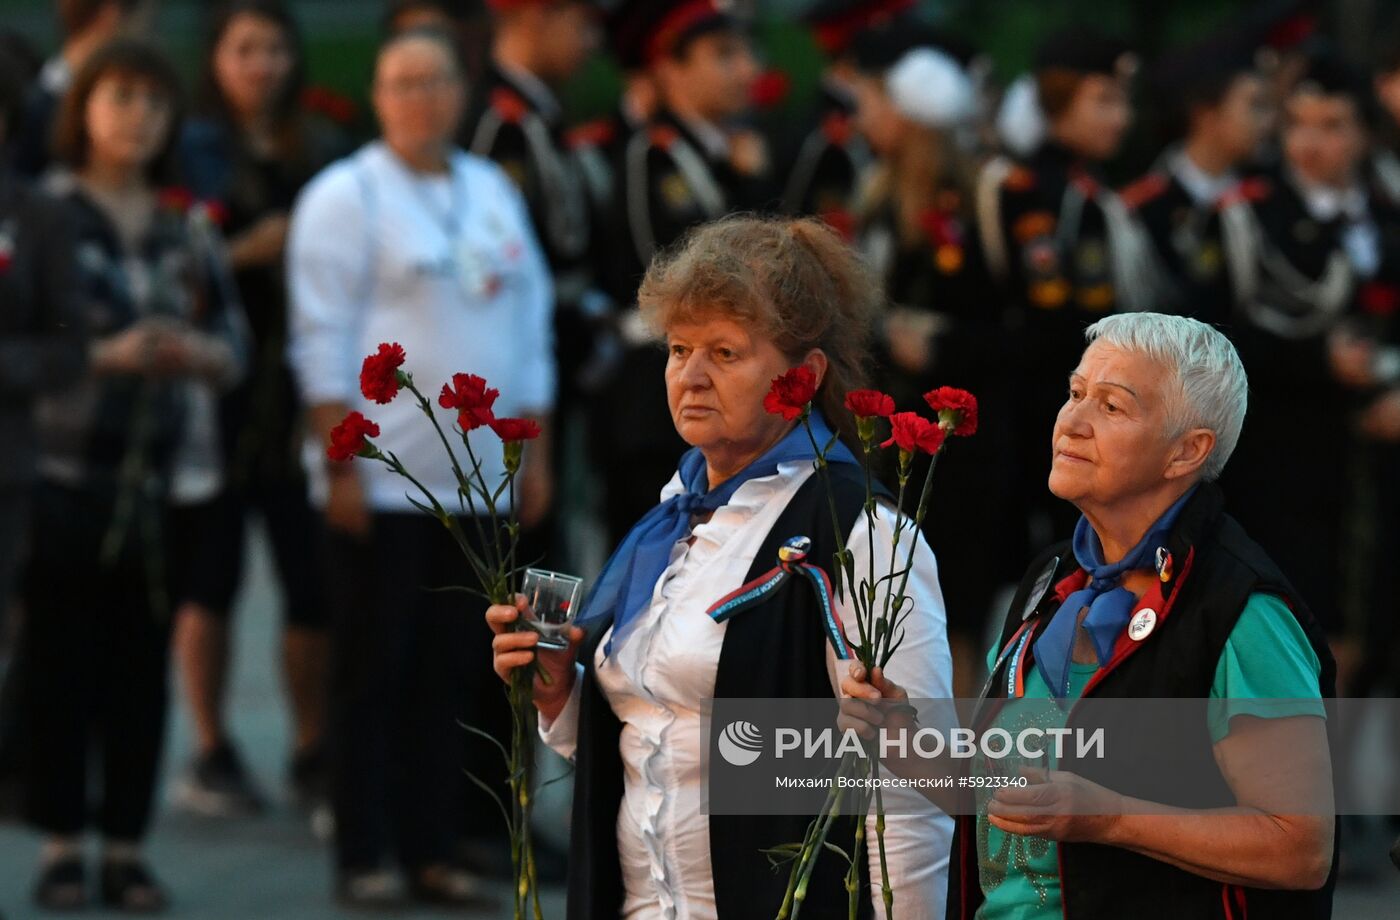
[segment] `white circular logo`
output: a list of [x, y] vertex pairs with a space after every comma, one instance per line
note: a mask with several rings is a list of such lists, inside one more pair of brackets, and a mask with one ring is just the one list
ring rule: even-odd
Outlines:
[[718, 741], [718, 747], [721, 754], [728, 763], [735, 766], [744, 766], [753, 763], [762, 753], [762, 734], [756, 726], [746, 721], [736, 721], [729, 724], [722, 732]]
[[1157, 616], [1156, 612], [1150, 608], [1145, 608], [1133, 615], [1128, 628], [1128, 636], [1135, 641], [1140, 641], [1150, 635], [1155, 627]]

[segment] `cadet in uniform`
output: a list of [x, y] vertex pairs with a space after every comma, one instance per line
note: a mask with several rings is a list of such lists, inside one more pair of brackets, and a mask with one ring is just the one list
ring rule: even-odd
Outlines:
[[632, 304], [643, 270], [658, 250], [676, 241], [688, 228], [735, 211], [759, 208], [774, 201], [768, 181], [766, 155], [748, 143], [736, 143], [730, 127], [747, 107], [758, 68], [740, 23], [713, 0], [635, 0], [617, 17], [618, 38], [633, 59], [642, 61], [658, 92], [659, 108], [650, 125], [633, 133], [622, 147], [615, 169], [620, 180], [610, 224], [608, 268], [611, 291], [620, 305], [619, 332], [626, 346], [621, 367], [599, 402], [600, 412], [593, 430], [600, 443], [607, 498], [606, 519], [615, 543], [641, 515], [655, 505], [685, 446], [675, 431], [661, 386], [667, 356], [660, 344], [645, 327]]
[[1157, 291], [1154, 306], [1158, 311], [1180, 313], [1217, 325], [1230, 323], [1233, 300], [1218, 209], [1231, 195], [1259, 195], [1257, 180], [1242, 186], [1240, 169], [1254, 159], [1272, 129], [1273, 117], [1265, 83], [1247, 53], [1232, 53], [1211, 43], [1174, 56], [1159, 67], [1155, 80], [1164, 106], [1168, 104], [1185, 131], [1181, 141], [1168, 147], [1146, 175], [1120, 192], [1122, 199], [1147, 232], [1149, 245], [1144, 269]]
[[914, 6], [913, 0], [820, 0], [804, 16], [816, 43], [828, 61], [818, 84], [815, 111], [802, 124], [809, 129], [798, 138], [785, 162], [792, 164], [783, 192], [783, 207], [786, 213], [819, 216], [849, 237], [854, 229], [852, 217], [856, 192], [871, 163], [871, 150], [852, 122], [856, 106], [851, 85], [855, 67], [853, 43], [866, 29], [902, 14]]
[[977, 185], [977, 212], [984, 256], [1005, 300], [1011, 377], [1016, 397], [1013, 421], [1022, 507], [1033, 522], [1048, 516], [1051, 534], [1037, 534], [1037, 543], [1069, 533], [1078, 515], [1074, 508], [1053, 498], [1045, 488], [1051, 461], [1050, 432], [1066, 391], [1066, 381], [1082, 353], [1085, 326], [1116, 309], [1148, 306], [1134, 271], [1143, 242], [1118, 196], [1098, 177], [1097, 166], [1117, 152], [1130, 121], [1129, 80], [1136, 61], [1121, 42], [1082, 29], [1051, 36], [1036, 53], [1035, 89], [1046, 121], [1046, 136], [1038, 148], [1021, 162], [998, 156], [984, 166]]
[[1227, 479], [1233, 512], [1290, 573], [1290, 578], [1329, 631], [1340, 630], [1345, 524], [1355, 445], [1348, 416], [1360, 397], [1354, 388], [1368, 385], [1356, 356], [1367, 352], [1358, 339], [1400, 306], [1395, 212], [1367, 185], [1365, 168], [1369, 88], [1364, 79], [1334, 57], [1314, 57], [1285, 103], [1282, 167], [1262, 195], [1232, 197], [1221, 210], [1227, 238], [1242, 241], [1227, 250], [1236, 313], [1232, 334], [1251, 381], [1250, 410]]

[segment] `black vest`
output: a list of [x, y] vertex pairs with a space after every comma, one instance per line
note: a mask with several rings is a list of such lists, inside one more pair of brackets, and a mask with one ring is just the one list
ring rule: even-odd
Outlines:
[[[617, 841], [617, 818], [625, 789], [619, 745], [622, 726], [599, 687], [594, 666], [596, 648], [609, 623], [598, 623], [580, 647], [582, 676], [568, 880], [567, 916], [572, 920], [615, 920], [621, 913], [624, 896]], [[714, 698], [818, 698], [834, 696], [826, 662], [827, 639], [814, 594], [804, 579], [792, 578], [761, 605], [741, 613], [727, 623], [714, 688]], [[728, 920], [771, 920], [782, 902], [788, 875], [786, 868], [774, 873], [761, 850], [802, 840], [811, 817], [714, 815], [709, 818], [711, 863], [718, 915]], [[796, 492], [757, 552], [746, 582], [776, 566], [778, 548], [791, 537], [801, 535], [813, 540], [808, 560], [830, 570], [837, 542], [822, 476], [814, 473]], [[803, 917], [839, 919], [847, 917], [844, 861], [828, 850], [819, 857], [803, 908]], [[866, 497], [862, 469], [848, 463], [830, 466], [833, 492], [843, 537], [855, 526]], [[828, 839], [845, 849], [853, 841], [856, 825], [850, 818], [839, 821]], [[861, 864], [861, 917], [870, 917], [868, 864]], [[715, 585], [715, 600], [738, 585]]]
[[[1269, 558], [1223, 510], [1223, 495], [1217, 486], [1204, 483], [1184, 507], [1168, 541], [1175, 570], [1161, 588], [1163, 601], [1156, 630], [1113, 668], [1097, 673], [1084, 692], [1094, 697], [1208, 699], [1219, 656], [1250, 595], [1259, 591], [1281, 597], [1296, 616], [1321, 664], [1319, 688], [1323, 698], [1335, 697], [1335, 666], [1322, 631], [1303, 602]], [[1338, 848], [1327, 883], [1317, 891], [1276, 891], [1225, 885], [1125, 849], [1095, 844], [1058, 844], [1065, 920], [1218, 920], [1248, 916], [1284, 920], [1325, 920], [1330, 917]], [[1003, 649], [1027, 617], [1040, 615], [1032, 636], [1039, 636], [1060, 604], [1050, 587], [1079, 569], [1068, 542], [1051, 547], [1032, 563], [1012, 602], [999, 647]], [[952, 852], [947, 920], [971, 920], [982, 900], [976, 850], [976, 817], [957, 817]], [[1134, 745], [1130, 756], [1152, 763], [1179, 761], [1182, 752], [1150, 731], [1113, 733], [1116, 756], [1124, 743]], [[1234, 801], [1214, 762], [1200, 761], [1191, 775], [1213, 775], [1216, 788], [1198, 790], [1201, 801], [1176, 803], [1184, 807], [1204, 807], [1204, 802]], [[984, 726], [1006, 696], [1004, 661], [993, 675], [974, 721]], [[1205, 758], [1211, 757], [1205, 706], [1200, 715], [1201, 743], [1191, 746]], [[1079, 760], [1072, 769], [1094, 781], [1093, 763]]]

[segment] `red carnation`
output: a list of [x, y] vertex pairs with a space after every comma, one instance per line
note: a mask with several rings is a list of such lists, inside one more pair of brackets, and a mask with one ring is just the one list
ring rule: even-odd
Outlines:
[[194, 204], [196, 199], [192, 191], [184, 186], [171, 186], [160, 189], [157, 194], [158, 204], [162, 209], [182, 214], [188, 211]]
[[895, 404], [892, 397], [879, 391], [867, 389], [851, 391], [847, 395], [845, 401], [845, 407], [855, 415], [859, 417], [888, 417], [894, 412]]
[[365, 439], [380, 436], [380, 427], [357, 411], [352, 411], [331, 432], [327, 455], [332, 461], [345, 462], [373, 447]]
[[805, 366], [798, 366], [773, 379], [771, 388], [764, 400], [764, 407], [769, 413], [782, 415], [784, 419], [789, 421], [800, 417], [816, 393], [817, 385], [815, 374]]
[[517, 442], [533, 440], [541, 434], [541, 426], [533, 420], [520, 418], [503, 418], [493, 420], [490, 424], [491, 429], [505, 442]]
[[380, 343], [377, 353], [369, 355], [364, 359], [360, 376], [361, 392], [365, 398], [380, 404], [387, 404], [396, 396], [402, 384], [399, 369], [406, 360], [405, 352], [398, 343]]
[[965, 390], [945, 386], [926, 393], [924, 399], [933, 410], [938, 413], [941, 425], [950, 430], [952, 434], [963, 437], [970, 436], [976, 432], [978, 424], [978, 406], [976, 396]]
[[459, 412], [458, 421], [463, 431], [471, 431], [483, 425], [489, 425], [495, 420], [492, 407], [499, 394], [499, 389], [487, 388], [485, 379], [477, 375], [457, 373], [453, 375], [452, 382], [444, 385], [439, 397], [439, 405], [446, 409], [455, 409]]
[[913, 454], [918, 449], [932, 455], [939, 451], [947, 434], [941, 427], [913, 412], [902, 412], [891, 415], [892, 437], [881, 444], [882, 448], [897, 445], [902, 452]]

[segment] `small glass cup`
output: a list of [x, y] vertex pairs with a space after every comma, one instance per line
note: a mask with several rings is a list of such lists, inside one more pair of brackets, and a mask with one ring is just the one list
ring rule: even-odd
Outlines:
[[577, 613], [581, 594], [582, 578], [542, 569], [528, 568], [524, 573], [522, 588], [527, 604], [524, 614], [524, 624], [540, 634], [537, 648], [564, 651], [568, 646], [568, 631]]

